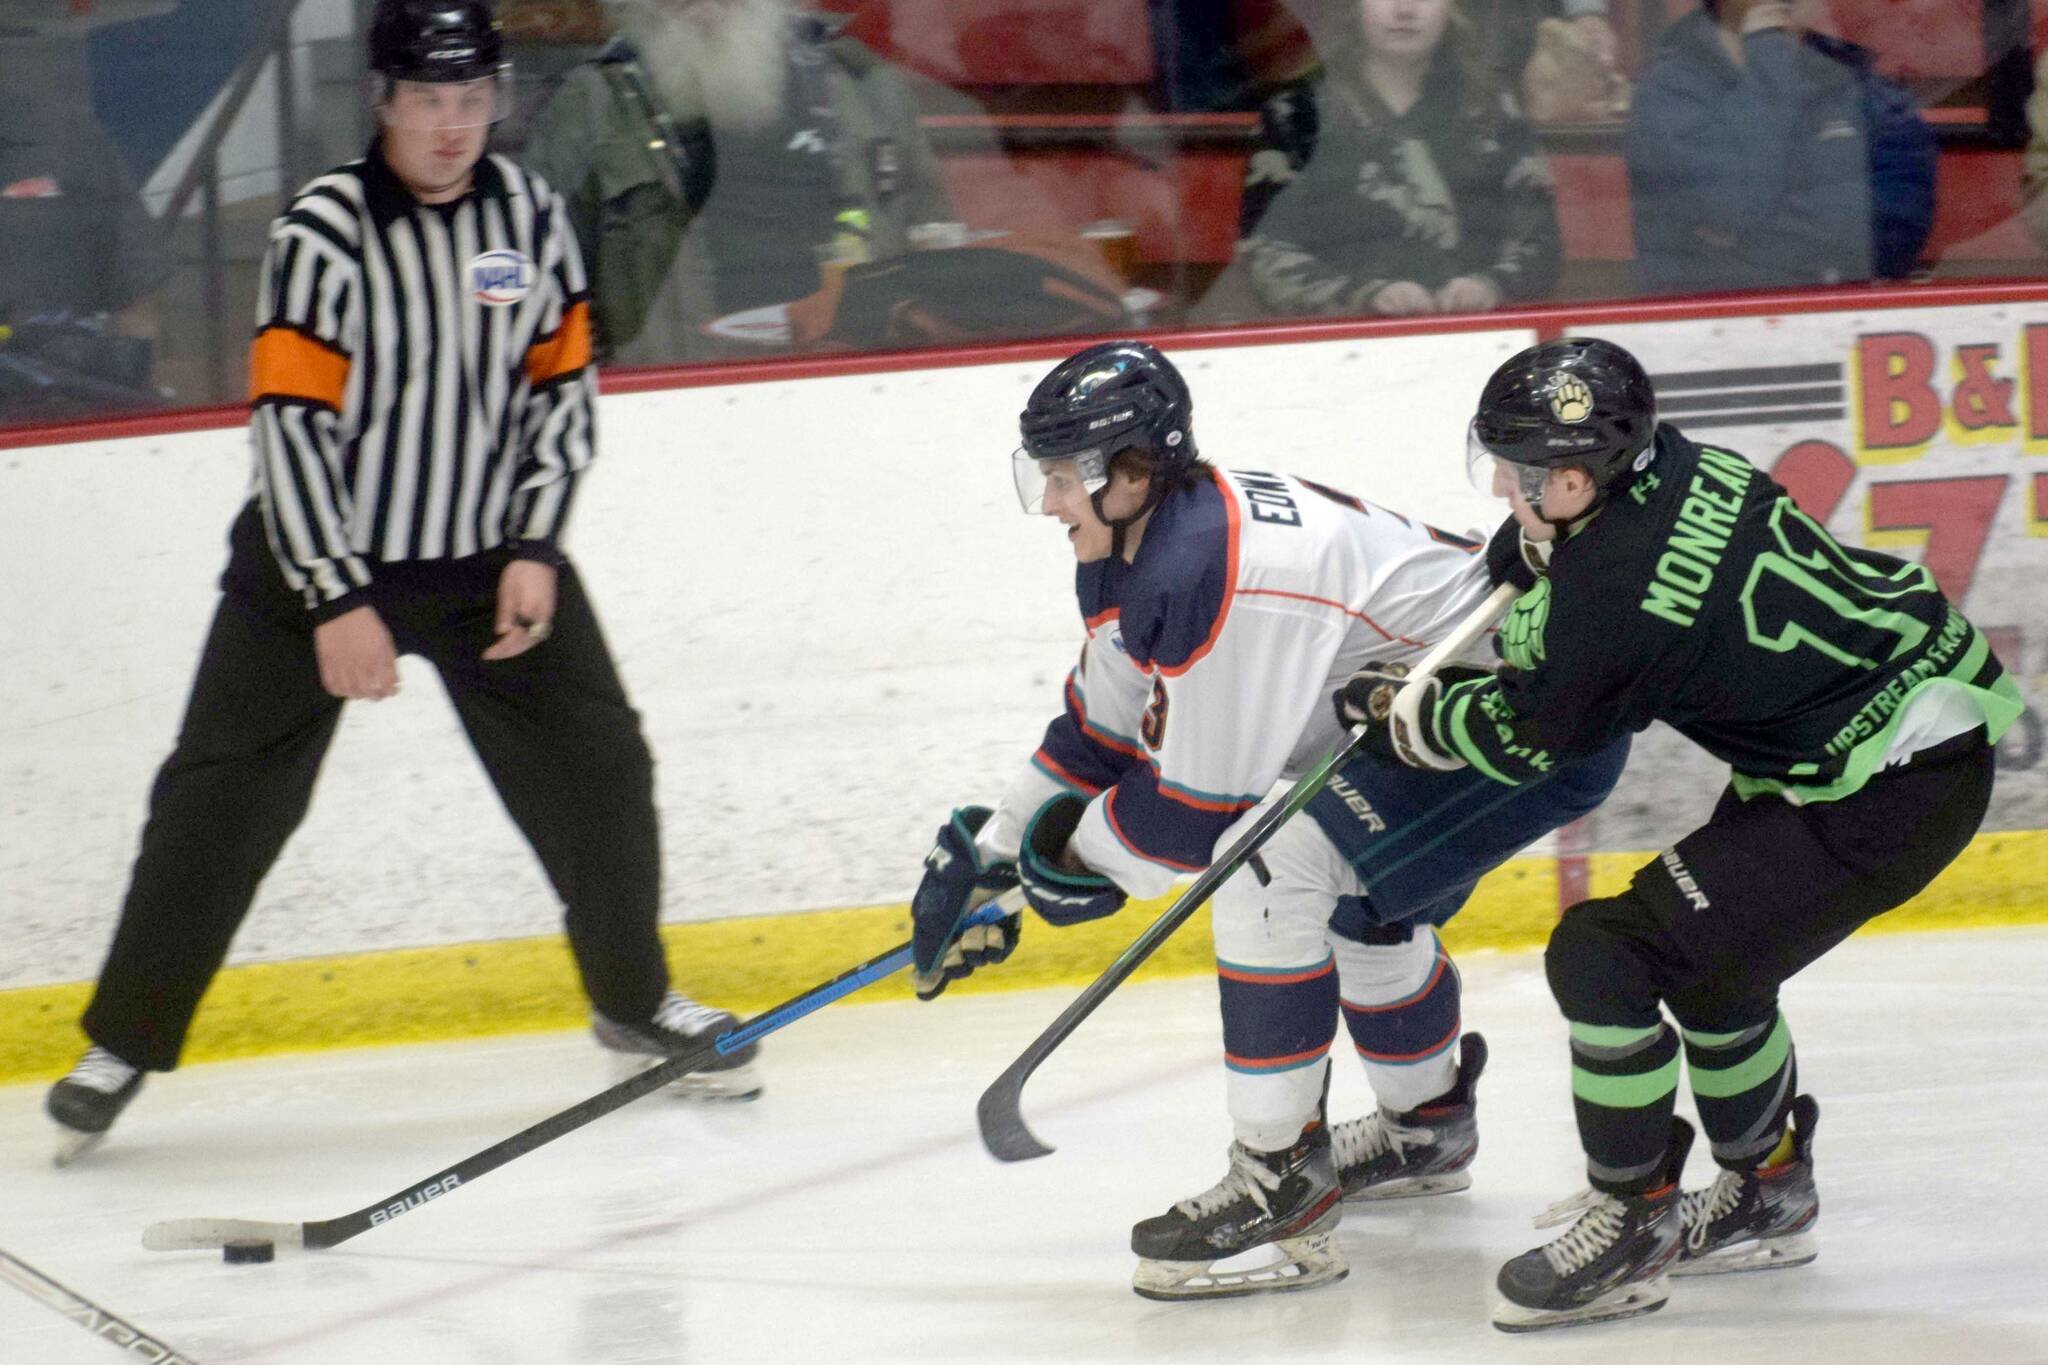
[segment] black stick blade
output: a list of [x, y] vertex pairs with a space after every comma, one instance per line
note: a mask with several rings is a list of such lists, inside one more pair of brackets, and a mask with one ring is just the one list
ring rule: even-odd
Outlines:
[[977, 1116], [982, 1139], [987, 1150], [999, 1161], [1014, 1163], [1046, 1156], [1056, 1150], [1034, 1137], [1020, 1112], [1023, 1076], [1015, 1075], [1013, 1067], [997, 1079], [981, 1096], [977, 1105]]

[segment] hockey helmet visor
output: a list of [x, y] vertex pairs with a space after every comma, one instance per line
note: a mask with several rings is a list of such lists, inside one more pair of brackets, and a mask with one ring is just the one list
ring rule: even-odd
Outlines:
[[[1531, 508], [1540, 510], [1543, 494], [1553, 466], [1517, 462], [1498, 455], [1481, 439], [1477, 418], [1468, 427], [1466, 470], [1468, 481], [1477, 492], [1490, 499], [1506, 497], [1511, 486]], [[1512, 481], [1504, 485], [1503, 479]]]
[[1036, 515], [1044, 513], [1047, 492], [1077, 492], [1091, 499], [1108, 484], [1111, 451], [1100, 446], [1069, 453], [1035, 456], [1029, 447], [1021, 445], [1013, 453], [1013, 477], [1021, 505], [1026, 513]]

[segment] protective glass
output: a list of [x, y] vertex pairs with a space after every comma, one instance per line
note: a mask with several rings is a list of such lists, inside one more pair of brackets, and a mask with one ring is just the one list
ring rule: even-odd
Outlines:
[[506, 117], [512, 107], [511, 66], [505, 62], [495, 75], [465, 82], [430, 83], [373, 76], [372, 104], [384, 126], [407, 131], [433, 132], [463, 130], [491, 126]]
[[1547, 467], [1507, 461], [1496, 455], [1483, 444], [1478, 434], [1476, 418], [1468, 427], [1466, 469], [1468, 481], [1475, 490], [1490, 499], [1504, 497], [1495, 487], [1495, 475], [1497, 468], [1507, 470], [1515, 480], [1524, 501], [1533, 509], [1540, 509], [1542, 496], [1550, 471]]
[[1107, 456], [1099, 451], [1087, 451], [1074, 458], [1038, 459], [1021, 445], [1013, 453], [1013, 475], [1021, 505], [1028, 514], [1041, 514], [1045, 509], [1045, 499], [1049, 490], [1074, 491], [1091, 496], [1105, 486], [1108, 480]]

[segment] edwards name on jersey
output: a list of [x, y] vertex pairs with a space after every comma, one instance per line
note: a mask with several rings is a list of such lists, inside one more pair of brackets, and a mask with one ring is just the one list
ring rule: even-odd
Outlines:
[[1064, 790], [1093, 798], [1069, 846], [1085, 863], [1136, 897], [1161, 895], [1177, 876], [1209, 865], [1219, 837], [1281, 779], [1304, 771], [1343, 739], [1329, 695], [1366, 662], [1416, 659], [1482, 602], [1490, 587], [1475, 545], [1332, 489], [1284, 475], [1230, 469], [1168, 497], [1153, 514], [1132, 563], [1117, 557], [1079, 566], [1076, 592], [1089, 637], [1066, 685], [1066, 707], [977, 839], [986, 854], [1013, 859], [1026, 821], [1043, 801]]

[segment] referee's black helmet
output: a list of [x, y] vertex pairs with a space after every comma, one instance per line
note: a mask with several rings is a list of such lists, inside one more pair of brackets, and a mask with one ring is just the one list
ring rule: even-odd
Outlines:
[[378, 0], [369, 35], [370, 69], [390, 79], [435, 84], [467, 82], [499, 75], [503, 66], [503, 37], [489, 0]]

